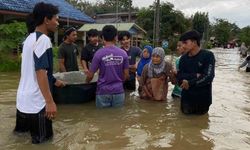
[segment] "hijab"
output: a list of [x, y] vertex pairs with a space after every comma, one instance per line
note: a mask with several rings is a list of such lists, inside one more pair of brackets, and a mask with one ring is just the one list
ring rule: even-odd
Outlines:
[[147, 58], [145, 58], [143, 57], [143, 53], [141, 54], [141, 58], [138, 64], [137, 69], [137, 73], [140, 77], [143, 70], [143, 67], [150, 62], [153, 48], [151, 46], [147, 45], [145, 46], [144, 47], [145, 50], [146, 48], [149, 54], [149, 57]]
[[152, 56], [155, 55], [156, 55], [160, 56], [161, 60], [162, 61], [158, 64], [153, 64], [152, 59], [149, 63], [148, 68], [148, 77], [150, 77], [150, 78], [159, 76], [160, 74], [164, 72], [164, 69], [166, 64], [164, 60], [165, 54], [164, 49], [160, 47], [157, 47], [153, 49]]

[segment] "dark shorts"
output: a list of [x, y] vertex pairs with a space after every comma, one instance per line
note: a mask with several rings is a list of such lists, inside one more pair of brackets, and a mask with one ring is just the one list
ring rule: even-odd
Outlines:
[[136, 88], [136, 80], [134, 79], [126, 81], [125, 81], [123, 85], [125, 90], [133, 90], [133, 92]]
[[23, 113], [18, 110], [17, 109], [16, 116], [16, 125], [14, 131], [15, 132], [19, 133], [30, 132], [32, 139], [32, 143], [35, 144], [41, 143], [46, 141], [52, 138], [53, 136], [52, 121], [48, 119], [45, 116], [45, 108], [38, 113], [36, 114], [29, 114]]
[[211, 105], [199, 105], [197, 104], [193, 105], [185, 104], [181, 103], [181, 111], [185, 114], [189, 114], [202, 115], [207, 113], [209, 109], [209, 106]]
[[250, 72], [250, 68], [248, 66], [246, 69], [246, 72]]
[[136, 74], [134, 73], [130, 73], [130, 77], [129, 80], [125, 81], [123, 85], [125, 90], [134, 90], [132, 91], [136, 90]]

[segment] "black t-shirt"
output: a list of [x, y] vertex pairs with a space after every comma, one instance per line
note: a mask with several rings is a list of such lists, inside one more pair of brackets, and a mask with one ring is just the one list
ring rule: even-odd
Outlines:
[[67, 72], [70, 71], [77, 71], [79, 70], [77, 60], [77, 56], [79, 53], [77, 47], [77, 45], [75, 44], [68, 44], [63, 42], [59, 47], [58, 59], [64, 59], [64, 65]]
[[[211, 51], [205, 50], [200, 50], [200, 52], [194, 56], [189, 56], [188, 53], [183, 55], [180, 59], [179, 70], [177, 76], [180, 85], [183, 79], [188, 80], [189, 85], [189, 89], [187, 90], [183, 89], [182, 92], [181, 103], [188, 104], [189, 106], [193, 106], [197, 105], [202, 106], [209, 106], [212, 102], [212, 82], [215, 75], [214, 68], [215, 70], [215, 60], [214, 55]], [[201, 76], [197, 78], [197, 74], [200, 74]]]
[[99, 49], [103, 47], [101, 44], [99, 44], [96, 46], [89, 43], [89, 44], [86, 45], [81, 52], [81, 60], [85, 60], [87, 63], [88, 65], [88, 62], [91, 62], [94, 56], [95, 52]]

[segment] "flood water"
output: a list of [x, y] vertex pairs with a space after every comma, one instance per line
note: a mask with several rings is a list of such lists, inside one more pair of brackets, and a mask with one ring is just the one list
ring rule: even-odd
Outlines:
[[216, 59], [216, 75], [213, 84], [213, 102], [207, 115], [199, 116], [188, 116], [181, 113], [179, 108], [180, 104], [178, 99], [172, 99], [170, 95], [173, 85], [169, 90], [167, 102], [158, 102], [141, 100], [137, 97], [137, 93], [127, 93], [125, 105], [123, 108], [100, 109], [96, 109], [94, 101], [79, 105], [58, 105], [58, 115], [53, 124], [54, 132], [54, 137], [51, 141], [38, 145], [31, 145], [30, 134], [22, 135], [14, 135], [12, 131], [15, 125], [15, 115], [16, 111], [15, 104], [16, 91], [19, 79], [19, 73], [0, 73], [0, 149], [16, 150], [21, 149], [30, 150], [34, 149], [38, 150], [42, 149], [55, 150], [133, 150], [147, 149], [149, 150], [156, 149], [183, 150], [250, 150], [250, 74], [242, 70], [237, 72], [237, 67], [242, 60], [240, 57], [237, 49], [213, 49]]

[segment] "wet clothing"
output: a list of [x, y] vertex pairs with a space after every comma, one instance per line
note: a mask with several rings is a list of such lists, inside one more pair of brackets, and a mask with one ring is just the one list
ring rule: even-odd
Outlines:
[[140, 98], [145, 99], [162, 100], [166, 100], [167, 95], [168, 91], [168, 82], [170, 81], [173, 83], [177, 82], [176, 81], [173, 72], [173, 68], [170, 62], [165, 62], [164, 70], [160, 73], [153, 73], [153, 76], [151, 77], [148, 76], [149, 66], [149, 64], [145, 65], [144, 69], [143, 70], [142, 75], [139, 82], [139, 87], [138, 91], [139, 91]]
[[32, 138], [32, 142], [33, 144], [37, 144], [48, 140], [52, 138], [53, 136], [52, 121], [45, 117], [45, 108], [40, 111], [40, 112], [33, 114], [31, 114], [23, 113], [18, 110], [17, 109], [16, 116], [16, 125], [14, 131], [14, 132], [21, 133], [30, 132]]
[[113, 107], [120, 107], [124, 105], [125, 97], [125, 93], [121, 93], [119, 94], [115, 94], [109, 95], [111, 94], [103, 95], [96, 95], [96, 107], [98, 108]]
[[39, 32], [34, 32], [29, 35], [24, 42], [22, 57], [21, 72], [21, 76], [17, 92], [17, 96], [16, 100], [17, 108], [20, 112], [27, 113], [37, 113], [41, 111], [45, 106], [45, 101], [44, 97], [41, 92], [37, 81], [36, 71], [42, 69], [47, 70], [48, 81], [49, 83], [50, 89], [52, 92], [52, 88], [56, 80], [53, 76], [53, 60], [52, 45], [48, 36]]
[[95, 54], [90, 68], [90, 72], [95, 73], [99, 68], [99, 78], [97, 82], [97, 95], [116, 94], [123, 93], [124, 91], [123, 85], [124, 77], [124, 70], [129, 68], [128, 59], [128, 57], [126, 53], [121, 49], [115, 46], [109, 46], [99, 49]]
[[21, 76], [20, 81], [17, 92], [16, 104], [17, 109], [16, 120], [16, 127], [14, 131], [19, 132], [23, 132], [30, 131], [32, 139], [32, 143], [36, 144], [45, 141], [53, 136], [52, 126], [52, 122], [45, 117], [45, 107], [46, 103], [44, 97], [41, 92], [37, 80], [36, 71], [42, 69], [47, 71], [48, 80], [51, 92], [54, 84], [56, 80], [53, 76], [53, 60], [52, 45], [49, 37], [46, 35], [39, 32], [34, 32], [29, 35], [24, 42], [23, 48], [21, 70]]
[[59, 46], [58, 57], [58, 59], [64, 59], [64, 64], [66, 71], [66, 72], [73, 71], [79, 71], [77, 59], [77, 57], [79, 54], [77, 47], [77, 45], [75, 44], [68, 44], [64, 42]]
[[242, 57], [246, 57], [247, 56], [247, 52], [248, 48], [243, 44], [242, 44], [239, 50], [240, 50], [240, 55], [241, 53]]
[[247, 65], [246, 70], [246, 72], [250, 72], [250, 56], [248, 56], [245, 60], [239, 67], [241, 68]]
[[[172, 92], [172, 97], [181, 97], [181, 92], [182, 90], [178, 84], [177, 83], [174, 87], [173, 91]], [[181, 56], [177, 58], [175, 62], [176, 65], [176, 69], [178, 72], [179, 68], [179, 61]]]
[[[136, 63], [136, 57], [140, 57], [142, 49], [141, 51], [141, 49], [137, 47], [131, 46], [127, 52], [127, 50], [123, 50], [127, 53], [129, 61], [129, 65], [135, 65]], [[130, 75], [129, 79], [124, 82], [124, 88], [128, 90], [135, 90], [136, 88], [136, 73], [131, 71], [130, 69], [129, 74]]]
[[83, 48], [83, 50], [81, 52], [81, 60], [85, 60], [88, 68], [89, 68], [88, 63], [91, 63], [95, 53], [97, 53], [95, 52], [104, 46], [100, 44], [96, 45], [96, 46], [89, 43]]
[[[180, 59], [179, 70], [177, 76], [180, 85], [182, 81], [183, 80], [187, 80], [189, 85], [189, 89], [182, 89], [181, 98], [181, 106], [182, 110], [192, 110], [190, 111], [185, 111], [182, 113], [195, 113], [200, 111], [199, 109], [205, 110], [203, 109], [208, 109], [212, 102], [212, 82], [215, 75], [214, 68], [215, 70], [215, 60], [214, 56], [212, 52], [207, 50], [201, 50], [194, 56], [189, 56], [189, 53], [184, 54]], [[200, 74], [200, 77], [197, 78], [197, 74]], [[189, 108], [185, 108], [186, 105]]]

